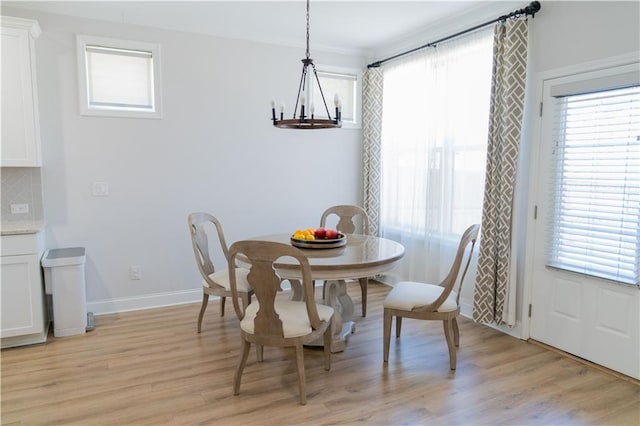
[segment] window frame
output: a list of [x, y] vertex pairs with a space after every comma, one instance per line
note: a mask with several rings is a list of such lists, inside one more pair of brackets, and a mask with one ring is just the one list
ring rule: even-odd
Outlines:
[[[161, 66], [161, 49], [159, 44], [152, 43], [78, 34], [76, 38], [78, 85], [80, 115], [89, 116], [158, 119], [162, 119]], [[153, 104], [150, 110], [139, 108], [123, 106], [122, 107], [112, 106], [106, 107], [92, 106], [89, 102], [89, 77], [87, 63], [87, 46], [98, 46], [112, 49], [145, 52], [151, 53], [151, 74], [153, 89]]]
[[[560, 98], [592, 93], [605, 92], [631, 86], [638, 86], [640, 82], [637, 72], [639, 63], [635, 63], [606, 66], [598, 70], [586, 71], [578, 71], [562, 76], [543, 79], [543, 92], [542, 97], [546, 114], [547, 108], [553, 115], [550, 122], [560, 119], [554, 115], [562, 112], [553, 108], [553, 103]], [[555, 241], [554, 236], [556, 225], [550, 222], [556, 217], [556, 205], [552, 202], [546, 219], [550, 228], [547, 242], [549, 246], [545, 247], [545, 254], [547, 258], [543, 261], [546, 267], [565, 271], [626, 286], [638, 286], [638, 283], [632, 283], [595, 271], [569, 267], [561, 262], [552, 259], [553, 246]], [[558, 173], [557, 165], [552, 164], [552, 173]], [[555, 192], [551, 198], [556, 199]], [[554, 162], [555, 160], [547, 159]]]
[[[326, 65], [316, 65], [316, 70], [319, 79], [326, 78], [330, 78], [330, 75], [344, 76], [354, 80], [354, 98], [353, 103], [355, 111], [353, 115], [353, 120], [342, 120], [342, 128], [353, 129], [361, 129], [362, 125], [362, 71], [354, 68], [332, 66]], [[315, 103], [316, 112], [321, 111], [318, 115], [324, 117], [324, 106], [321, 99], [315, 102], [313, 93], [318, 84], [316, 80], [315, 75], [311, 74], [311, 78], [308, 79], [308, 86], [307, 91], [309, 94], [309, 103]], [[325, 87], [322, 87], [327, 105], [331, 114], [334, 114], [334, 93], [327, 93]]]

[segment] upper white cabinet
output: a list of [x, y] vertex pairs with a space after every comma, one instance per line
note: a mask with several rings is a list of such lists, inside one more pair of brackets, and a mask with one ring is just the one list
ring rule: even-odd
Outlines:
[[36, 78], [34, 42], [41, 32], [38, 21], [2, 16], [1, 21], [1, 139], [2, 148], [0, 165], [6, 167], [41, 167], [40, 140]]

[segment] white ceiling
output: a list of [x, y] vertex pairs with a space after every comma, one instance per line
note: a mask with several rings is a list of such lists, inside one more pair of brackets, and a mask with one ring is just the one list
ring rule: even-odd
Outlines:
[[[294, 46], [305, 46], [306, 4], [305, 0], [269, 1], [237, 1], [55, 1], [2, 1], [3, 6], [16, 7], [74, 16], [240, 39], [254, 40]], [[444, 1], [423, 0], [419, 1], [365, 1], [312, 0], [310, 6], [310, 29], [311, 50], [315, 48], [365, 54], [370, 53], [381, 47], [423, 32], [427, 29], [445, 26], [455, 27], [457, 23], [466, 20], [476, 24], [486, 15], [490, 19], [528, 4], [527, 0], [517, 1], [454, 0]]]

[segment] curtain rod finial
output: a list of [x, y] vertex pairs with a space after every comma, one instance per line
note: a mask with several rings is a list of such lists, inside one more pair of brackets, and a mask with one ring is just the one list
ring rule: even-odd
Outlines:
[[529, 9], [527, 12], [531, 14], [533, 18], [535, 15], [535, 13], [539, 12], [541, 9], [541, 5], [539, 1], [534, 1], [530, 3], [527, 9]]

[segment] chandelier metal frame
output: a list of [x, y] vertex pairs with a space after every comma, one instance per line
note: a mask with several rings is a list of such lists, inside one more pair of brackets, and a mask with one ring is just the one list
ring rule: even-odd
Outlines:
[[[284, 107], [280, 108], [279, 118], [276, 117], [275, 101], [272, 101], [272, 119], [274, 127], [293, 129], [314, 129], [339, 128], [342, 126], [341, 115], [341, 104], [337, 94], [334, 99], [335, 107], [335, 116], [332, 118], [318, 77], [315, 65], [310, 57], [309, 38], [310, 27], [309, 0], [307, 0], [306, 7], [306, 56], [302, 60], [303, 66], [292, 119], [284, 119]], [[310, 111], [305, 111], [305, 106], [306, 99], [304, 95], [305, 89], [307, 85], [308, 69], [310, 65], [319, 89], [328, 119], [320, 118], [315, 118], [314, 110], [310, 107]], [[298, 109], [298, 105], [300, 105], [300, 112], [298, 117], [295, 116]]]

